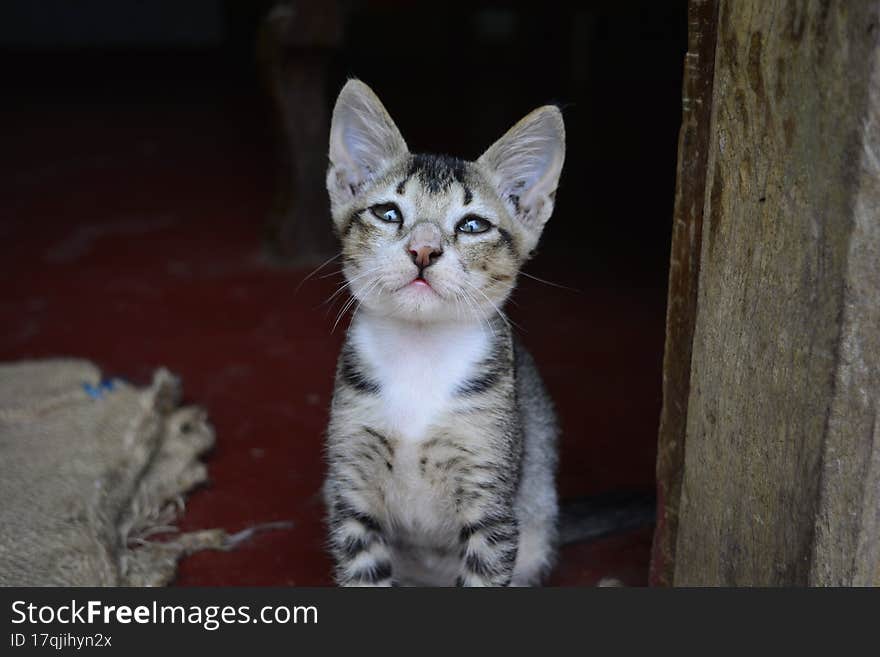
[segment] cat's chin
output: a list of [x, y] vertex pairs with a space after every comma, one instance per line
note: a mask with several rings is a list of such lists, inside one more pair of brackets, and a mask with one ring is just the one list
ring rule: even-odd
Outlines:
[[449, 303], [437, 293], [429, 289], [423, 289], [416, 287], [415, 289], [396, 292], [394, 300], [388, 300], [378, 303], [365, 304], [364, 309], [369, 314], [401, 322], [425, 324], [443, 324], [469, 322], [474, 320], [473, 313], [463, 313], [461, 309]]
[[435, 292], [428, 290], [415, 290], [399, 296], [393, 304], [388, 304], [379, 312], [388, 317], [403, 321], [418, 322], [434, 322], [449, 321], [454, 318], [454, 310], [448, 308], [445, 302]]
[[495, 312], [494, 308], [488, 309], [475, 301], [465, 302], [461, 294], [443, 287], [443, 283], [420, 279], [415, 279], [401, 285], [379, 293], [368, 294], [366, 298], [359, 298], [362, 311], [369, 315], [402, 322], [424, 324], [476, 324], [485, 325], [490, 316]]

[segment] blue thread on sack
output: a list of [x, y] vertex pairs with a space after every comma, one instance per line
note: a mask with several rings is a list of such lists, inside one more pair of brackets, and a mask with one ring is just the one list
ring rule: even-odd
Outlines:
[[113, 392], [120, 380], [115, 378], [104, 378], [96, 385], [86, 382], [82, 384], [84, 391], [93, 399], [101, 399], [105, 393]]
[[91, 398], [95, 399], [99, 399], [103, 394], [100, 388], [89, 383], [83, 383], [82, 386], [85, 391]]

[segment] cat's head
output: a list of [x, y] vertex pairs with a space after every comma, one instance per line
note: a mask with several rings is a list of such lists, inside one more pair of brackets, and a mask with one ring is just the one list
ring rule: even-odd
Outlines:
[[564, 159], [564, 125], [559, 109], [544, 105], [528, 114], [473, 163], [448, 156], [411, 154], [395, 124], [373, 91], [360, 81], [350, 80], [340, 92], [332, 116], [327, 183], [334, 225], [342, 243], [343, 270], [353, 296], [367, 309], [380, 315], [421, 322], [468, 320], [482, 321], [496, 312], [513, 289], [517, 272], [532, 252], [553, 209], [555, 194]]

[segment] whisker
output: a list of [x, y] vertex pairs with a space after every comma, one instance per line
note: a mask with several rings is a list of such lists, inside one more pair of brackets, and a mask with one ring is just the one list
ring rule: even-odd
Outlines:
[[295, 289], [294, 291], [294, 295], [298, 293], [303, 284], [313, 277], [316, 273], [332, 262], [338, 258], [342, 256], [342, 251], [332, 257], [321, 264], [302, 279]]
[[[359, 299], [356, 303], [355, 309], [352, 314], [352, 320], [353, 322], [363, 304]], [[385, 287], [381, 283], [381, 279], [377, 277], [376, 281], [379, 285], [380, 288]], [[371, 292], [374, 286], [367, 289], [365, 294]]]
[[494, 328], [488, 318], [483, 315], [479, 312], [479, 305], [476, 298], [465, 289], [461, 288], [462, 293], [470, 308], [472, 308], [475, 319], [479, 322], [480, 321], [484, 322], [494, 337], [497, 335]]
[[325, 300], [324, 304], [328, 303], [331, 301], [354, 282], [363, 278], [382, 269], [383, 265], [377, 266], [350, 278], [345, 281]]
[[494, 302], [481, 290], [474, 285], [463, 279], [462, 282], [464, 283], [474, 290], [482, 295], [490, 304], [495, 310], [498, 315], [505, 323], [510, 330], [512, 325], [519, 330], [524, 331], [524, 329], [508, 318]]
[[330, 278], [334, 276], [344, 273], [344, 268], [340, 268], [340, 269], [329, 272], [322, 275], [317, 278], [322, 279]]
[[[352, 295], [347, 301], [340, 312], [338, 314], [331, 330], [331, 334], [333, 333], [341, 320], [352, 306], [353, 305], [359, 302], [356, 296]], [[379, 284], [381, 283], [381, 277], [377, 277], [362, 291], [362, 295], [366, 296], [368, 294]]]
[[347, 311], [357, 300], [356, 296], [351, 296], [346, 302], [341, 310], [337, 315], [335, 321], [331, 330], [331, 334], [333, 333], [344, 315]]
[[538, 277], [530, 274], [524, 271], [519, 271], [520, 274], [526, 277], [545, 284], [554, 287], [570, 291], [577, 293], [584, 293], [580, 289], [552, 282]]

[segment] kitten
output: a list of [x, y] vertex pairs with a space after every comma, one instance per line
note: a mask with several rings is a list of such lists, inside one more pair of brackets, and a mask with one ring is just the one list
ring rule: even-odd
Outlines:
[[473, 163], [446, 156], [410, 154], [398, 129], [375, 94], [362, 81], [350, 80], [339, 94], [332, 117], [327, 183], [334, 226], [342, 244], [343, 271], [357, 306], [339, 360], [327, 439], [328, 473], [324, 488], [336, 581], [341, 585], [525, 586], [538, 584], [552, 564], [557, 537], [557, 498], [555, 488], [557, 425], [552, 405], [530, 356], [517, 341], [500, 309], [513, 289], [518, 270], [530, 256], [553, 209], [555, 192], [564, 160], [564, 124], [558, 108], [546, 105], [527, 115]]

